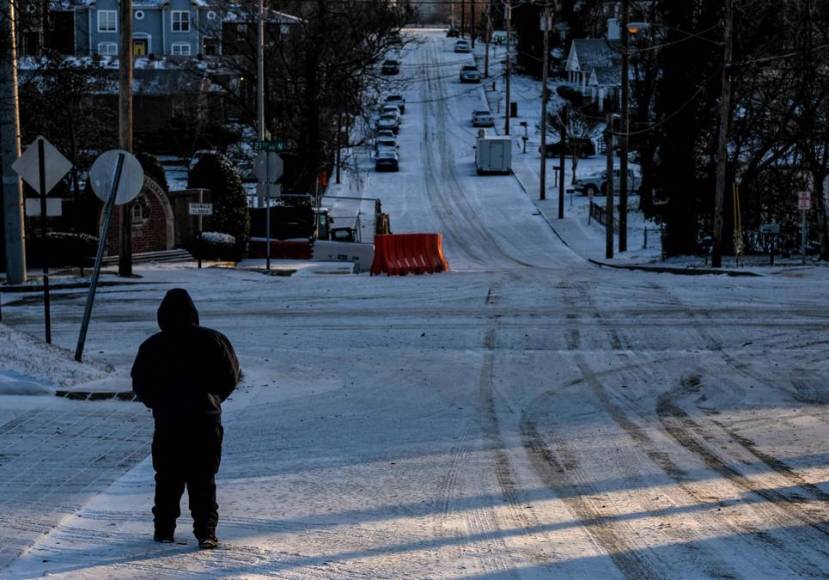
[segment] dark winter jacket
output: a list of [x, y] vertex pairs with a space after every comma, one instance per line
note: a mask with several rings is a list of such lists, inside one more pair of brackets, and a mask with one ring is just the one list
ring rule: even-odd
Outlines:
[[232, 346], [226, 337], [217, 331], [199, 326], [198, 312], [186, 290], [174, 289], [167, 293], [158, 310], [157, 317], [161, 331], [148, 339], [141, 345], [131, 372], [133, 389], [140, 400], [152, 410], [157, 425], [173, 425], [195, 420], [208, 419], [219, 421], [221, 413], [221, 404], [232, 392], [240, 379], [240, 368]]

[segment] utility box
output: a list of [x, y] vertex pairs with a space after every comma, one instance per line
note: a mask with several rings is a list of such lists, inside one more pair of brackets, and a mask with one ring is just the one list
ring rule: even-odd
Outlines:
[[479, 138], [477, 142], [476, 153], [476, 166], [477, 174], [481, 175], [488, 174], [507, 174], [511, 173], [511, 165], [512, 143], [511, 138], [507, 136], [485, 136]]

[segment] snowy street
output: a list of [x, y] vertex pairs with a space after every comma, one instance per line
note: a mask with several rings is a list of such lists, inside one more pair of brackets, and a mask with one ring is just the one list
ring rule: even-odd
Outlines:
[[[380, 197], [394, 232], [442, 232], [450, 273], [403, 277], [303, 274], [284, 278], [238, 269], [170, 265], [138, 266], [139, 283], [100, 288], [86, 349], [88, 359], [124, 378], [140, 343], [157, 329], [155, 311], [168, 288], [187, 287], [200, 311], [201, 323], [227, 334], [240, 357], [244, 381], [224, 408], [224, 452], [218, 477], [219, 550], [198, 551], [188, 515], [179, 520], [176, 545], [152, 543], [153, 469], [149, 458], [152, 417], [141, 403], [122, 401], [75, 401], [46, 396], [0, 395], [0, 578], [122, 578], [177, 577], [384, 578], [698, 578], [825, 577], [829, 568], [829, 400], [827, 346], [829, 276], [823, 267], [795, 269], [762, 277], [681, 276], [596, 268], [561, 242], [514, 176], [477, 176], [471, 111], [487, 107], [483, 85], [459, 84], [458, 69], [474, 57], [452, 52], [455, 39], [427, 30], [403, 55], [406, 107], [400, 132], [400, 173], [376, 173], [367, 149], [356, 154], [360, 167], [335, 194]], [[73, 351], [86, 297], [85, 289], [56, 290], [52, 303], [54, 344]], [[43, 306], [37, 293], [3, 296], [3, 325], [41, 339]], [[91, 370], [75, 382], [97, 379], [104, 371]]]

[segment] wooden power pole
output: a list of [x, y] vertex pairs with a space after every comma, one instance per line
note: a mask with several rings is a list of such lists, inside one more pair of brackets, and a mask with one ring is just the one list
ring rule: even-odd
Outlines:
[[540, 126], [540, 152], [541, 150], [540, 163], [539, 198], [542, 201], [546, 199], [546, 143], [547, 121], [548, 87], [547, 88], [549, 61], [549, 30], [551, 17], [548, 0], [545, 0], [542, 16], [543, 46], [542, 73], [542, 98]]
[[718, 138], [718, 148], [716, 172], [716, 183], [713, 227], [712, 266], [718, 268], [722, 266], [722, 243], [727, 162], [727, 150], [731, 103], [731, 66], [733, 55], [732, 41], [733, 29], [733, 0], [725, 0], [724, 59], [722, 73], [722, 91], [720, 105], [720, 124]]
[[606, 178], [605, 183], [606, 205], [606, 259], [612, 259], [614, 255], [614, 190], [613, 167], [613, 147], [614, 149], [613, 113], [608, 113], [606, 119], [607, 124], [606, 133]]
[[628, 161], [629, 131], [629, 36], [630, 0], [622, 0], [622, 7], [621, 38], [622, 44], [621, 83], [621, 109], [620, 169], [619, 225], [619, 252], [627, 251], [627, 223], [628, 201]]
[[18, 96], [16, 39], [15, 26], [17, 3], [10, 0], [3, 4], [3, 12], [0, 16], [0, 45], [6, 50], [0, 51], [0, 158], [2, 158], [2, 196], [4, 223], [5, 258], [7, 283], [19, 284], [27, 280], [23, 207], [23, 192], [22, 185], [12, 165], [21, 154]]
[[[133, 147], [133, 106], [132, 91], [133, 69], [132, 38], [132, 0], [120, 0], [120, 17], [119, 86], [118, 108], [119, 112], [119, 144], [121, 149], [131, 152]], [[132, 232], [131, 215], [131, 203], [121, 205], [120, 223], [119, 276], [132, 276], [132, 255], [131, 236]]]
[[511, 83], [511, 15], [512, 9], [511, 4], [511, 0], [505, 0], [504, 9], [505, 7], [506, 33], [506, 57], [505, 104], [505, 120], [504, 135], [510, 135], [511, 93], [510, 95]]

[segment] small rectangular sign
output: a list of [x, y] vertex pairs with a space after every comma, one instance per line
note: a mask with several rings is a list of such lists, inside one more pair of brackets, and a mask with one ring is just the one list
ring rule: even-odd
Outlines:
[[193, 202], [188, 204], [189, 215], [194, 216], [209, 216], [213, 215], [213, 203], [197, 203]]
[[[46, 198], [46, 207], [47, 217], [58, 217], [62, 216], [62, 198]], [[25, 212], [28, 217], [39, 217], [41, 214], [40, 198], [26, 198], [25, 203]]]
[[762, 224], [760, 227], [760, 232], [764, 234], [775, 234], [775, 235], [780, 233], [780, 224], [774, 223], [767, 224]]
[[798, 209], [803, 211], [811, 209], [811, 194], [808, 192], [798, 192]]

